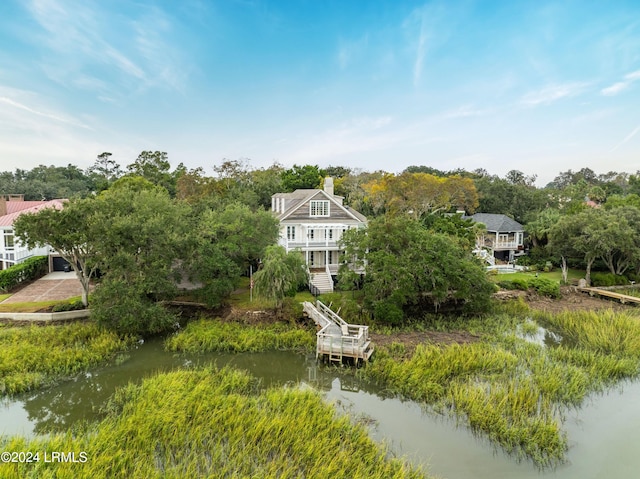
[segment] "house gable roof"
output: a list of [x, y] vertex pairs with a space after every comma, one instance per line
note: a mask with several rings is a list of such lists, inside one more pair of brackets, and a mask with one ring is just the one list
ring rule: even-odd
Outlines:
[[333, 196], [320, 189], [298, 189], [291, 193], [278, 193], [273, 196], [277, 198], [286, 198], [288, 205], [285, 211], [276, 216], [280, 221], [284, 221], [312, 200], [329, 200], [331, 203], [331, 209], [337, 208], [356, 221], [366, 223], [367, 221], [365, 216], [347, 206], [343, 205]]
[[34, 213], [44, 208], [52, 207], [60, 210], [63, 206], [63, 203], [68, 200], [60, 199], [53, 199], [55, 200], [43, 201], [10, 201], [6, 202], [8, 214], [0, 217], [0, 227], [11, 227], [13, 223], [21, 214], [30, 213]]
[[501, 214], [477, 213], [467, 218], [473, 219], [476, 222], [485, 224], [487, 231], [504, 232], [517, 232], [524, 231], [523, 225], [505, 215]]

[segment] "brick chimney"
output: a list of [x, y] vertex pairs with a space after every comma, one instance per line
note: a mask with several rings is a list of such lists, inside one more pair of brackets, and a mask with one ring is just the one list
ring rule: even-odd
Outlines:
[[7, 201], [4, 195], [0, 195], [0, 216], [8, 215], [7, 214]]

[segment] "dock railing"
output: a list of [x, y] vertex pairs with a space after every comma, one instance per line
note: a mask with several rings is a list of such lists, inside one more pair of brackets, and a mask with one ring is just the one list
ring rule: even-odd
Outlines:
[[373, 352], [373, 347], [369, 340], [369, 326], [350, 324], [341, 318], [327, 306], [318, 300], [315, 306], [308, 302], [303, 304], [305, 312], [321, 327], [317, 334], [317, 356], [328, 355], [331, 361], [341, 361], [344, 356], [367, 361]]

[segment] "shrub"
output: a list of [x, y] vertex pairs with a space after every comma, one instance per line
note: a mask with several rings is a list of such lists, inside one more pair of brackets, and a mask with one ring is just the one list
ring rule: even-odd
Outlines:
[[348, 322], [353, 323], [358, 323], [362, 321], [361, 314], [362, 309], [357, 300], [350, 295], [338, 293], [326, 293], [319, 297], [320, 301], [328, 305], [331, 305], [331, 309], [335, 311], [339, 311], [339, 315]]
[[62, 303], [57, 304], [52, 307], [52, 312], [62, 312], [80, 310], [85, 309], [85, 307], [81, 300], [77, 300], [72, 302]]
[[610, 273], [597, 272], [591, 274], [591, 280], [592, 286], [601, 287], [606, 287], [620, 285], [626, 285], [630, 283], [626, 276], [622, 275], [617, 275]]
[[47, 271], [48, 261], [48, 256], [37, 256], [26, 260], [23, 262], [0, 271], [0, 291], [9, 292], [22, 283], [37, 279], [45, 275]]
[[392, 302], [386, 300], [382, 300], [375, 303], [374, 308], [374, 316], [377, 322], [395, 325], [401, 324], [404, 318], [404, 314], [401, 308]]
[[523, 278], [516, 278], [512, 280], [503, 280], [497, 283], [501, 288], [511, 290], [521, 290], [525, 291], [529, 289], [529, 284], [527, 280]]
[[534, 289], [537, 293], [541, 295], [546, 296], [553, 298], [560, 298], [560, 289], [559, 284], [549, 279], [540, 277], [535, 277], [537, 278], [532, 278], [529, 282], [529, 286]]
[[91, 316], [99, 325], [124, 335], [144, 335], [161, 333], [169, 330], [177, 323], [177, 318], [160, 304], [145, 296], [132, 285], [116, 280], [105, 280], [96, 287], [92, 302]]

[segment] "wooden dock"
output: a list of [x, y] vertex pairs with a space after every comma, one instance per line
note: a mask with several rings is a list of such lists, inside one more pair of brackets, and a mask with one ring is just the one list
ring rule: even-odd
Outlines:
[[631, 296], [604, 289], [591, 287], [582, 287], [577, 290], [587, 293], [591, 296], [597, 295], [610, 298], [617, 299], [623, 304], [627, 303], [631, 303], [640, 304], [640, 297]]
[[315, 305], [310, 302], [303, 302], [303, 310], [318, 325], [316, 358], [321, 357], [326, 357], [333, 362], [342, 362], [343, 358], [353, 358], [356, 362], [359, 360], [368, 361], [374, 349], [368, 335], [368, 326], [350, 324], [346, 322], [322, 302], [317, 301]]

